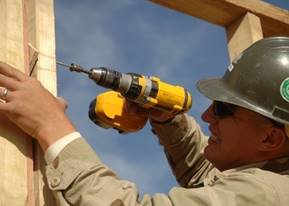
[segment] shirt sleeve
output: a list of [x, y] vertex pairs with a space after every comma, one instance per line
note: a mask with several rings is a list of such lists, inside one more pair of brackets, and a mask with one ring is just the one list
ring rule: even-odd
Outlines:
[[172, 188], [168, 194], [143, 195], [144, 197], [140, 198], [135, 184], [120, 178], [100, 160], [96, 154], [83, 138], [78, 138], [66, 145], [59, 154], [53, 163], [47, 164], [46, 171], [47, 181], [56, 198], [57, 206], [64, 206], [72, 205], [83, 206], [184, 206], [188, 205], [205, 206], [215, 205], [218, 206], [230, 205], [247, 206], [263, 206], [265, 201], [269, 205], [275, 205], [277, 199], [271, 197], [274, 192], [270, 187], [264, 189], [264, 184], [259, 180], [257, 181], [254, 174], [248, 172], [228, 174], [213, 174], [205, 179], [204, 185], [194, 189], [190, 188], [189, 189], [178, 187]]
[[46, 163], [48, 164], [52, 163], [55, 158], [56, 158], [63, 148], [67, 145], [74, 140], [78, 138], [81, 138], [81, 136], [79, 132], [73, 132], [61, 138], [48, 147], [49, 148], [45, 151], [45, 155], [44, 155]]
[[165, 124], [160, 124], [153, 122], [151, 122], [152, 127], [154, 132], [157, 136], [159, 138], [159, 142], [163, 147], [169, 163], [176, 178], [180, 185], [187, 188], [194, 187], [202, 182], [202, 181], [207, 175], [214, 167], [208, 160], [206, 160], [203, 154], [204, 149], [207, 145], [208, 137], [205, 136], [197, 123], [194, 118], [186, 114], [182, 114], [176, 116], [173, 120]]

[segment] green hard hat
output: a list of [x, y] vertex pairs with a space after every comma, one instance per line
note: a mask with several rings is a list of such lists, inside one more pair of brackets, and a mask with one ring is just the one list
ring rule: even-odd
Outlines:
[[261, 40], [255, 43], [241, 53], [230, 65], [222, 78], [217, 78], [201, 80], [196, 84], [201, 93], [213, 100], [225, 102], [240, 106], [256, 112], [274, 120], [289, 125], [289, 37], [269, 37]]

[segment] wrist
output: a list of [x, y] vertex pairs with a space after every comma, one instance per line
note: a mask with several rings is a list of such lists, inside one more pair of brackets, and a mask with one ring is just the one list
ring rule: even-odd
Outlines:
[[76, 131], [76, 130], [72, 123], [67, 119], [63, 121], [62, 120], [60, 124], [59, 122], [51, 124], [47, 124], [44, 126], [37, 129], [33, 137], [37, 140], [41, 147], [43, 151], [46, 151], [47, 148], [55, 142], [68, 134]]
[[78, 138], [81, 138], [81, 136], [79, 132], [73, 132], [64, 136], [56, 141], [47, 148], [45, 152], [45, 157], [44, 155], [47, 164], [49, 164], [53, 162], [60, 153], [67, 145], [73, 141]]

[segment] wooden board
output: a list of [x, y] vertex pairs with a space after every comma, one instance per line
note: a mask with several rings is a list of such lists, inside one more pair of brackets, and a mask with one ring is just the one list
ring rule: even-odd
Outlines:
[[264, 37], [280, 35], [289, 36], [289, 11], [280, 8], [259, 0], [149, 0], [161, 5], [181, 12], [190, 15], [224, 27], [230, 25], [238, 19], [239, 19], [243, 16], [248, 12], [254, 14], [260, 18], [263, 30]]
[[[36, 77], [44, 86], [46, 88], [55, 95], [57, 94], [56, 87], [56, 74], [55, 51], [55, 29], [54, 6], [53, 0], [29, 0], [29, 41], [31, 45], [32, 49], [31, 55], [31, 67], [35, 66], [32, 75]], [[36, 206], [49, 205], [56, 205], [53, 197], [51, 192], [48, 187], [44, 173], [45, 161], [43, 157], [43, 153], [38, 143], [34, 142], [33, 152], [34, 166], [34, 182], [35, 204]], [[37, 63], [33, 64], [35, 57], [37, 57]]]
[[263, 38], [262, 26], [261, 25], [260, 18], [254, 14], [248, 13], [247, 14], [234, 22], [230, 25], [226, 27], [226, 30], [228, 42], [228, 48], [229, 52], [230, 60], [234, 60], [240, 53], [252, 44], [257, 41]]
[[[32, 67], [35, 65], [35, 69], [34, 76], [40, 80], [46, 88], [56, 95], [55, 48], [55, 33], [53, 0], [0, 0], [0, 60], [9, 64], [19, 69], [23, 72], [29, 74]], [[1, 181], [0, 186], [0, 205], [11, 205], [16, 206], [33, 205], [37, 206], [48, 205], [56, 205], [54, 199], [45, 182], [43, 153], [37, 143], [25, 134], [2, 115], [0, 118], [0, 151], [2, 156], [0, 159], [0, 177]]]
[[[0, 180], [1, 178], [0, 187], [0, 205], [12, 205], [14, 206], [30, 204], [33, 198], [29, 193], [31, 192], [27, 179], [31, 180], [32, 163], [31, 156], [31, 139], [24, 134], [3, 116], [0, 116], [0, 150], [1, 154], [0, 163]], [[25, 46], [25, 37], [24, 22], [25, 14], [22, 0], [0, 0], [0, 7], [0, 60], [14, 66], [24, 72], [28, 65], [24, 55], [27, 48]]]

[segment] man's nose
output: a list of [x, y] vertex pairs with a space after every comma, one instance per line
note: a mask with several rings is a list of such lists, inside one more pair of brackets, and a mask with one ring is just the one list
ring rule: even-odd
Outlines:
[[212, 123], [216, 122], [216, 119], [213, 108], [213, 104], [212, 104], [203, 112], [202, 116], [202, 120], [208, 123]]

